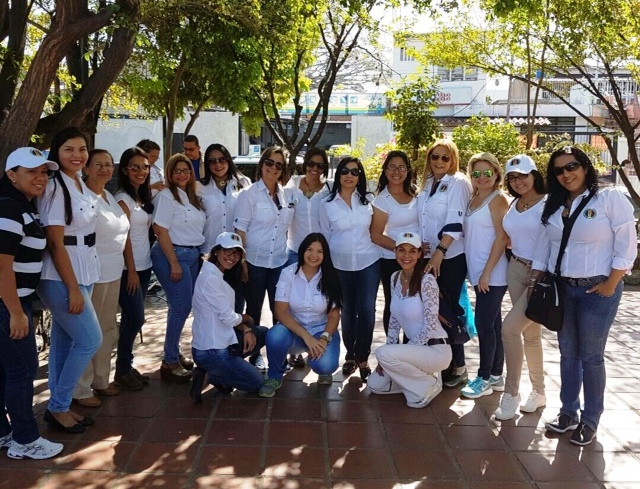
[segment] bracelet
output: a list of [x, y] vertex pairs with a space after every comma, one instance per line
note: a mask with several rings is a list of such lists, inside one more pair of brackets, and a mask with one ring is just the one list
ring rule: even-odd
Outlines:
[[438, 250], [442, 252], [443, 256], [445, 256], [448, 250], [449, 249], [439, 244], [440, 245], [436, 246], [436, 250]]

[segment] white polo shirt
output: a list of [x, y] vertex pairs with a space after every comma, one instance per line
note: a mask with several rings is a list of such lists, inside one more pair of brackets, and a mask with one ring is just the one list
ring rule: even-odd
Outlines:
[[[561, 276], [572, 278], [584, 278], [602, 275], [609, 276], [612, 269], [623, 270], [631, 270], [637, 255], [637, 238], [634, 222], [633, 207], [623, 193], [613, 188], [602, 188], [588, 203], [577, 218], [572, 229], [561, 265]], [[564, 227], [562, 215], [565, 206], [561, 206], [555, 213], [551, 215], [545, 229], [544, 237], [536, 253], [533, 265], [533, 269], [554, 271]], [[581, 200], [590, 194], [587, 190], [572, 202], [571, 213], [580, 205]]]
[[[418, 208], [417, 199], [413, 198], [408, 204], [399, 204], [394, 197], [388, 191], [386, 187], [374, 200], [372, 205], [387, 215], [387, 222], [383, 234], [391, 239], [395, 242], [397, 238], [401, 233], [408, 232], [417, 233], [419, 228], [418, 217]], [[395, 252], [379, 246], [382, 254], [382, 258], [389, 259], [395, 259]]]
[[332, 201], [324, 200], [320, 208], [320, 229], [328, 241], [334, 267], [343, 271], [357, 271], [362, 270], [376, 262], [381, 256], [379, 247], [372, 242], [369, 229], [371, 224], [373, 209], [371, 203], [361, 204], [358, 192], [353, 192], [351, 199], [351, 208], [347, 205], [338, 193]]
[[94, 194], [97, 200], [98, 220], [96, 228], [96, 248], [100, 262], [101, 268], [101, 275], [97, 283], [109, 283], [120, 279], [124, 268], [124, 257], [123, 253], [129, 231], [130, 225], [126, 215], [113, 196], [106, 190], [104, 190], [107, 200]]
[[195, 284], [192, 302], [193, 319], [192, 328], [192, 347], [200, 350], [223, 349], [238, 342], [234, 327], [242, 323], [242, 316], [234, 311], [235, 299], [235, 293], [231, 286], [224, 280], [222, 271], [215, 265], [208, 261], [204, 261]]
[[238, 196], [235, 213], [234, 228], [245, 233], [246, 260], [253, 265], [266, 268], [277, 268], [285, 264], [287, 259], [286, 243], [288, 229], [294, 215], [294, 203], [289, 193], [284, 191], [281, 186], [277, 184], [277, 194], [280, 205], [277, 207], [262, 179], [247, 188], [243, 189]]
[[503, 219], [503, 228], [510, 239], [512, 252], [516, 257], [531, 261], [533, 261], [538, 244], [545, 232], [541, 219], [546, 199], [545, 197], [533, 206], [520, 212], [516, 208], [517, 200], [512, 203], [507, 213]]
[[296, 175], [291, 178], [285, 187], [285, 191], [289, 191], [294, 201], [294, 215], [289, 230], [287, 242], [287, 248], [293, 251], [297, 252], [300, 245], [306, 236], [313, 232], [320, 232], [319, 217], [319, 210], [323, 200], [328, 196], [332, 184], [332, 180], [327, 180], [324, 184], [321, 190], [313, 194], [312, 198], [307, 198], [299, 188], [303, 176]]
[[288, 303], [290, 313], [299, 324], [312, 334], [322, 332], [327, 321], [327, 299], [318, 288], [322, 273], [320, 269], [309, 282], [301, 269], [296, 273], [297, 264], [293, 264], [282, 270], [276, 289], [275, 301]]
[[174, 198], [169, 188], [164, 188], [153, 200], [154, 207], [153, 218], [153, 223], [158, 225], [168, 230], [171, 241], [174, 245], [185, 246], [199, 246], [203, 244], [205, 240], [203, 233], [206, 218], [204, 211], [199, 210], [190, 203], [187, 194], [182, 190], [178, 188], [178, 194], [182, 202], [181, 204]]

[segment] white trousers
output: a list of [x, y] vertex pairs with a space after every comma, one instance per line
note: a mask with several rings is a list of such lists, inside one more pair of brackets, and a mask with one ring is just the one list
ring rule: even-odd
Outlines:
[[408, 403], [414, 403], [423, 400], [434, 385], [441, 380], [439, 376], [441, 371], [447, 368], [451, 361], [452, 355], [450, 346], [445, 344], [431, 346], [402, 344], [384, 345], [376, 350], [375, 354], [379, 365], [383, 368], [385, 374], [381, 375], [374, 371], [368, 379], [367, 384], [370, 390], [376, 394], [390, 394], [403, 393]]

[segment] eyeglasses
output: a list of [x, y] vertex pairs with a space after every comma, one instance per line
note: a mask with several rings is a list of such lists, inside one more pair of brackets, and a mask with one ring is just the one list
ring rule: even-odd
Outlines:
[[92, 165], [92, 166], [100, 170], [105, 170], [103, 169], [109, 170], [114, 168], [114, 165], [112, 164], [108, 164], [96, 163]]
[[554, 167], [554, 172], [556, 176], [559, 176], [563, 174], [565, 170], [569, 172], [573, 172], [575, 171], [583, 165], [578, 161], [572, 161], [563, 166], [558, 167]]
[[212, 157], [207, 160], [207, 163], [211, 165], [219, 163], [223, 163], [227, 162], [227, 158], [225, 157]]
[[406, 172], [408, 169], [406, 166], [402, 165], [397, 166], [391, 164], [387, 166], [387, 170], [391, 172], [398, 171], [402, 173]]
[[242, 256], [242, 250], [241, 250], [237, 248], [222, 248], [222, 251], [225, 255], [230, 256], [228, 255], [237, 256]]
[[309, 161], [307, 164], [307, 168], [317, 168], [321, 170], [324, 170], [326, 166], [324, 163], [325, 162], [321, 162]]
[[182, 174], [188, 175], [191, 174], [192, 170], [190, 169], [174, 169], [172, 172], [173, 175], [177, 175]]
[[150, 171], [150, 165], [144, 165], [132, 164], [134, 165], [129, 165], [127, 168], [132, 171], [135, 172], [146, 171], [144, 172]]
[[514, 173], [516, 174], [511, 174], [507, 175], [507, 180], [509, 183], [513, 183], [517, 181], [525, 180], [530, 174], [530, 173], [525, 174], [519, 173]]
[[264, 164], [268, 167], [275, 167], [279, 171], [283, 170], [284, 166], [284, 164], [280, 162], [275, 161], [271, 159], [266, 159], [264, 160]]
[[483, 176], [487, 178], [491, 178], [494, 174], [494, 170], [486, 170], [482, 171], [472, 171], [471, 175], [473, 179], [477, 179]]
[[436, 153], [432, 153], [430, 156], [430, 158], [432, 161], [436, 161], [440, 159], [445, 163], [448, 163], [451, 159], [451, 157], [449, 156], [444, 155], [440, 155]]
[[357, 176], [356, 177], [360, 175], [360, 169], [358, 168], [354, 168], [348, 169], [350, 168], [343, 167], [340, 172], [341, 175], [348, 175], [349, 173], [353, 176]]

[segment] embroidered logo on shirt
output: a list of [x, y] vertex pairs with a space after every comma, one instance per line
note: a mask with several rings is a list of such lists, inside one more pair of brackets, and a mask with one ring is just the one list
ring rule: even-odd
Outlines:
[[439, 192], [446, 192], [448, 188], [447, 184], [444, 184], [439, 187]]
[[588, 219], [592, 219], [596, 217], [597, 215], [597, 213], [595, 209], [586, 209], [583, 213], [584, 217]]

